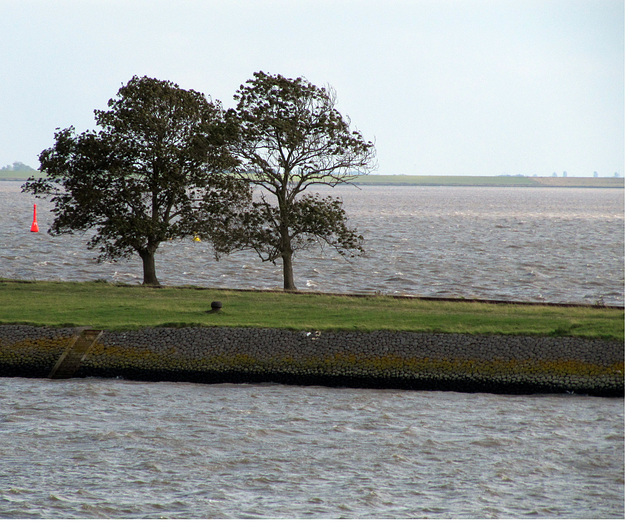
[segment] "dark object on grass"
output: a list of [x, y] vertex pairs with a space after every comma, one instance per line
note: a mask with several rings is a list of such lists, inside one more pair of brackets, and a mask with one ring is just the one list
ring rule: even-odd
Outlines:
[[218, 301], [213, 301], [211, 304], [211, 310], [207, 312], [217, 312], [221, 310], [222, 306], [222, 302]]

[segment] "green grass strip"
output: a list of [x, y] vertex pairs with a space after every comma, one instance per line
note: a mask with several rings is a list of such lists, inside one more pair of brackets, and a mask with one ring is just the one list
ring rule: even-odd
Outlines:
[[[188, 326], [258, 327], [324, 331], [335, 330], [370, 331], [381, 330], [452, 333], [585, 337], [624, 340], [624, 310], [594, 307], [563, 307], [526, 304], [438, 301], [380, 296], [365, 297], [171, 287], [151, 288], [95, 282], [30, 282], [0, 280], [0, 324], [28, 324], [42, 326], [88, 326], [101, 329], [121, 330], [163, 326], [183, 327]], [[215, 313], [207, 312], [213, 300], [222, 302], [223, 309]]]

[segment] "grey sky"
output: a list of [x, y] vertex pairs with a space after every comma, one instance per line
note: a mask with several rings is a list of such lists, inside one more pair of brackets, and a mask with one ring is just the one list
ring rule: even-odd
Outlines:
[[310, 1], [176, 0], [0, 0], [0, 167], [18, 160], [37, 168], [39, 151], [52, 145], [54, 128], [74, 125], [79, 132], [94, 127], [93, 109], [106, 107], [107, 102], [134, 74], [173, 80], [183, 88], [199, 90], [230, 107], [237, 87], [259, 70], [290, 77], [303, 76], [318, 85], [331, 84], [338, 94], [338, 107], [367, 138], [376, 140], [380, 174], [424, 174], [477, 175], [566, 173], [579, 176], [624, 174], [624, 2], [620, 0], [318, 0]]

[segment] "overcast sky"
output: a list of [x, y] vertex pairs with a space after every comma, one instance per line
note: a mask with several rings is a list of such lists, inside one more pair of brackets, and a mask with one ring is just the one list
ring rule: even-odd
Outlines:
[[351, 117], [352, 125], [377, 144], [379, 174], [476, 175], [525, 174], [582, 176], [624, 174], [624, 2], [620, 0], [275, 0], [271, 1], [225, 0], [0, 0], [0, 167], [18, 160], [37, 168], [39, 152], [52, 145], [55, 128], [73, 125], [80, 132], [94, 127], [93, 109], [106, 107], [107, 102], [134, 74], [173, 81], [183, 88], [198, 90], [231, 107], [236, 89], [256, 71], [304, 77], [316, 85], [330, 85], [337, 91], [339, 111]]

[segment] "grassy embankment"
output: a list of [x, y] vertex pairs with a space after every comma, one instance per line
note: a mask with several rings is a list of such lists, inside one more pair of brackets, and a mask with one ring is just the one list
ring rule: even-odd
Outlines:
[[[0, 280], [0, 324], [28, 324], [46, 326], [88, 326], [101, 329], [121, 330], [160, 326], [214, 326], [283, 328], [299, 330], [338, 330], [365, 331], [384, 330], [451, 333], [567, 336], [624, 340], [624, 311], [619, 309], [588, 307], [557, 307], [537, 305], [489, 304], [476, 302], [434, 301], [406, 298], [402, 299], [383, 296], [358, 297], [274, 292], [223, 290], [195, 288], [149, 288], [94, 282], [31, 282]], [[223, 309], [216, 313], [207, 313], [213, 300], [222, 301]]]

